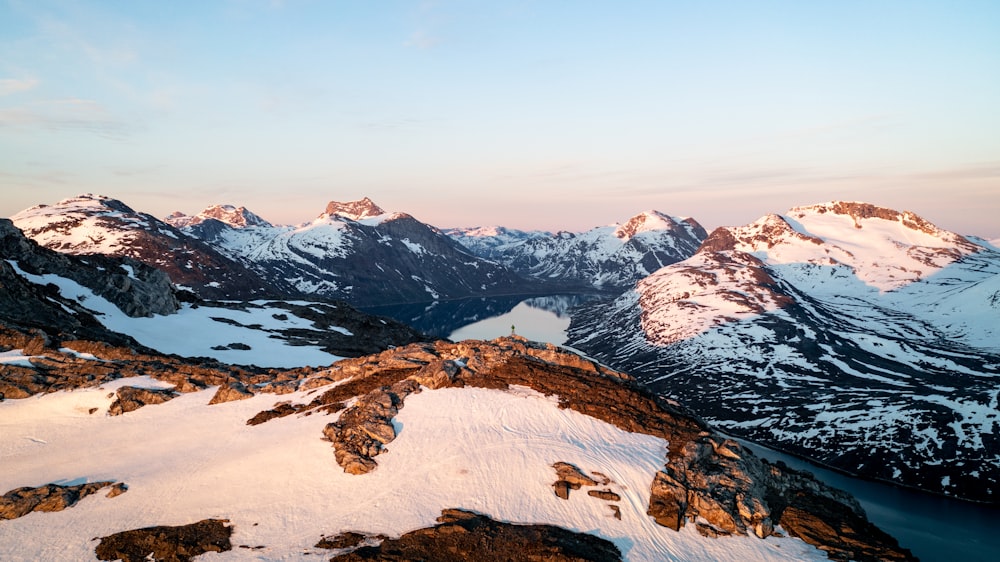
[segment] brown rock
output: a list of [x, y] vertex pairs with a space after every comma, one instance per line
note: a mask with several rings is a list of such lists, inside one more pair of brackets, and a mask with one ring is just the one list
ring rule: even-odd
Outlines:
[[591, 490], [587, 492], [589, 496], [593, 497], [607, 501], [614, 502], [620, 501], [621, 499], [620, 495], [609, 490]]
[[571, 464], [559, 461], [553, 464], [553, 468], [555, 468], [558, 480], [567, 482], [572, 489], [578, 489], [582, 486], [595, 486], [599, 483], [585, 474], [578, 468]]
[[436, 526], [407, 533], [396, 539], [385, 539], [377, 546], [363, 546], [351, 552], [333, 557], [331, 561], [390, 560], [417, 560], [440, 561], [465, 560], [500, 560], [513, 562], [543, 561], [548, 562], [591, 561], [600, 562], [621, 561], [621, 553], [613, 543], [592, 535], [577, 533], [551, 525], [518, 525], [496, 521], [486, 516], [460, 510], [444, 510]]
[[[112, 481], [104, 481], [71, 486], [64, 486], [56, 484], [48, 484], [38, 487], [24, 487], [11, 490], [0, 497], [0, 520], [7, 519], [16, 519], [34, 511], [47, 512], [60, 511], [73, 506], [81, 499], [96, 492], [101, 489], [113, 485]], [[125, 487], [122, 483], [114, 485]]]
[[121, 560], [125, 562], [141, 562], [151, 559], [164, 562], [189, 562], [193, 557], [209, 552], [225, 552], [233, 549], [230, 541], [232, 527], [225, 525], [230, 521], [207, 519], [192, 524], [179, 526], [161, 526], [125, 531], [101, 538], [95, 550], [98, 560]]
[[219, 386], [218, 390], [208, 404], [216, 404], [245, 399], [253, 397], [253, 393], [242, 383], [237, 381], [233, 381]]
[[117, 393], [117, 398], [109, 407], [109, 415], [115, 416], [134, 411], [146, 405], [163, 403], [172, 399], [178, 395], [173, 390], [165, 389], [150, 389], [126, 386], [118, 389]]

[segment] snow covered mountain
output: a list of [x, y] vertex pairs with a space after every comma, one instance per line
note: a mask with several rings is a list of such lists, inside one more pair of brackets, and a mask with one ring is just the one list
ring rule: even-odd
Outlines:
[[552, 236], [552, 232], [540, 231], [525, 231], [498, 226], [490, 227], [445, 228], [441, 231], [468, 248], [476, 255], [496, 261], [502, 261], [505, 255], [515, 247], [524, 243], [528, 240]]
[[500, 265], [481, 259], [434, 228], [405, 213], [387, 213], [366, 198], [355, 202], [331, 202], [316, 220], [297, 226], [280, 226], [241, 224], [210, 219], [186, 226], [182, 230], [202, 239], [256, 272], [275, 286], [285, 286], [299, 293], [346, 300], [357, 305], [417, 302], [477, 296], [537, 292], [536, 286]]
[[258, 276], [236, 261], [227, 257], [203, 242], [148, 214], [135, 211], [120, 201], [99, 195], [85, 194], [74, 198], [65, 199], [53, 205], [40, 205], [22, 211], [11, 217], [12, 222], [29, 237], [45, 247], [69, 254], [101, 254], [111, 256], [126, 256], [166, 272], [174, 283], [189, 288], [204, 298], [253, 298], [276, 294]]
[[744, 227], [716, 229], [693, 257], [659, 270], [613, 302], [587, 305], [573, 319], [567, 344], [636, 375], [661, 394], [676, 398], [725, 431], [795, 453], [847, 472], [972, 500], [994, 503], [1000, 502], [1000, 393], [1000, 251], [940, 229], [916, 215], [863, 203], [831, 202], [767, 216]]
[[557, 279], [563, 282], [574, 282], [579, 286], [604, 290], [623, 290], [631, 287], [637, 281], [662, 267], [684, 259], [693, 254], [707, 233], [694, 219], [671, 217], [656, 211], [645, 211], [621, 224], [595, 228], [580, 234], [561, 232], [555, 234], [495, 229], [454, 229], [448, 233], [479, 255], [496, 260], [523, 274], [542, 280]]
[[187, 227], [203, 223], [209, 220], [216, 220], [237, 228], [249, 226], [272, 226], [269, 222], [248, 210], [244, 206], [236, 207], [229, 205], [213, 205], [194, 216], [188, 216], [178, 211], [173, 213], [163, 220], [177, 228]]
[[[344, 303], [269, 300], [212, 302], [186, 297], [182, 303], [165, 273], [127, 257], [64, 254], [42, 247], [28, 238], [7, 219], [0, 220], [0, 329], [22, 333], [43, 348], [61, 341], [89, 340], [134, 348], [144, 353], [156, 352], [189, 358], [197, 362], [210, 358], [232, 364], [278, 367], [309, 365], [325, 365], [343, 357], [354, 357], [425, 339], [421, 334], [397, 322], [361, 313]], [[32, 372], [13, 373], [1, 359], [0, 399], [25, 396], [32, 388], [45, 382]]]

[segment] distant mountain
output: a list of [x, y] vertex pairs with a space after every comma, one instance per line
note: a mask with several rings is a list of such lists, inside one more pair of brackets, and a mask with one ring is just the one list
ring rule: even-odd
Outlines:
[[248, 226], [272, 226], [269, 222], [248, 210], [244, 206], [236, 207], [229, 205], [213, 205], [194, 216], [187, 216], [180, 212], [173, 213], [163, 220], [177, 228], [182, 228], [197, 225], [209, 220], [215, 220], [229, 225], [236, 228], [240, 228]]
[[545, 290], [504, 267], [478, 257], [434, 228], [405, 213], [387, 213], [366, 197], [359, 201], [329, 203], [324, 213], [311, 222], [296, 226], [276, 226], [232, 223], [209, 218], [183, 227], [185, 232], [202, 240], [244, 264], [276, 287], [287, 287], [299, 293], [346, 300], [359, 306], [425, 302], [436, 300], [537, 292]]
[[544, 231], [525, 231], [497, 226], [487, 227], [449, 228], [441, 231], [457, 241], [477, 255], [492, 260], [501, 261], [512, 248], [532, 239], [552, 236], [552, 233]]
[[656, 211], [645, 211], [621, 224], [595, 228], [580, 234], [561, 232], [554, 234], [500, 229], [452, 229], [449, 234], [477, 254], [500, 262], [523, 274], [542, 280], [556, 279], [592, 289], [617, 291], [629, 288], [637, 281], [662, 267], [684, 259], [693, 254], [707, 233], [694, 219], [672, 217]]
[[693, 257], [655, 272], [613, 302], [586, 305], [573, 317], [568, 344], [619, 368], [631, 371], [657, 391], [682, 402], [725, 431], [801, 455], [846, 472], [991, 504], [1000, 501], [1000, 413], [997, 409], [1000, 355], [1000, 251], [940, 229], [916, 215], [863, 203], [833, 202], [766, 216], [744, 227], [715, 229]]
[[222, 254], [207, 244], [148, 214], [135, 211], [120, 201], [99, 195], [86, 194], [63, 200], [53, 205], [41, 205], [22, 211], [11, 217], [12, 222], [29, 237], [45, 247], [65, 253], [78, 255], [99, 254], [110, 256], [126, 256], [166, 272], [172, 281], [206, 298], [252, 298], [285, 293], [274, 290], [255, 274], [238, 262]]
[[[29, 239], [7, 219], [0, 220], [0, 341], [16, 333], [27, 339], [37, 339], [55, 350], [68, 341], [87, 340], [127, 347], [145, 353], [157, 352], [194, 359], [210, 358], [233, 364], [269, 366], [325, 365], [343, 357], [354, 357], [425, 339], [423, 335], [396, 321], [364, 314], [342, 302], [255, 300], [251, 302], [205, 301], [187, 296], [183, 301], [165, 273], [127, 257], [96, 255], [77, 256], [49, 250]], [[16, 384], [0, 369], [0, 399], [20, 396], [26, 389], [45, 382], [37, 376], [28, 376], [26, 385]]]

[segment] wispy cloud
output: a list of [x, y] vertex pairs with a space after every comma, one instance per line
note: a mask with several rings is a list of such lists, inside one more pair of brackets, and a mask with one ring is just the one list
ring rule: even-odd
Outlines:
[[0, 96], [8, 95], [15, 93], [28, 91], [33, 89], [38, 86], [39, 82], [36, 78], [28, 78], [26, 79], [0, 79]]
[[110, 138], [119, 138], [131, 132], [132, 127], [113, 117], [107, 109], [96, 101], [74, 98], [38, 101], [7, 108], [0, 108], [0, 128], [14, 128], [37, 129], [60, 132], [65, 131], [72, 131], [90, 133]]

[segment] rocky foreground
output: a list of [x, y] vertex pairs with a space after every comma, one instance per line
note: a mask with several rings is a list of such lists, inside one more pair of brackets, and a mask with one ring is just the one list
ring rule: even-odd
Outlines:
[[[515, 337], [486, 341], [418, 343], [359, 358], [343, 360], [326, 369], [250, 370], [210, 365], [192, 366], [174, 359], [144, 355], [102, 344], [65, 343], [72, 351], [52, 350], [39, 341], [8, 331], [2, 344], [4, 349], [34, 347], [44, 358], [44, 377], [5, 367], [3, 380], [26, 394], [95, 385], [126, 375], [141, 375], [171, 383], [172, 389], [153, 391], [122, 386], [107, 413], [128, 415], [139, 408], [151, 408], [177, 395], [217, 386], [213, 405], [266, 393], [282, 394], [312, 389], [310, 402], [284, 401], [247, 419], [247, 425], [259, 425], [288, 416], [335, 415], [316, 438], [332, 442], [331, 460], [350, 474], [362, 475], [379, 469], [379, 455], [391, 455], [386, 446], [398, 437], [393, 420], [413, 394], [449, 388], [529, 389], [557, 400], [559, 405], [633, 433], [655, 436], [669, 443], [661, 471], [649, 475], [648, 516], [664, 527], [678, 531], [689, 524], [714, 541], [750, 533], [760, 538], [789, 534], [826, 551], [832, 560], [909, 560], [914, 558], [893, 539], [869, 523], [857, 502], [847, 494], [824, 485], [810, 475], [764, 461], [673, 404], [660, 400], [628, 376], [552, 346], [537, 344]], [[421, 548], [455, 548], [453, 534], [492, 528], [490, 542], [503, 551], [505, 541], [525, 541], [523, 532], [511, 534], [477, 514], [452, 515], [443, 523], [451, 532], [425, 531], [395, 539], [375, 539], [339, 550], [338, 559], [399, 559], [393, 552], [410, 552], [408, 542], [417, 541]], [[618, 511], [616, 495], [598, 466], [556, 466], [552, 474], [553, 494], [561, 497], [585, 486], [593, 500], [607, 502], [612, 512]], [[114, 537], [116, 552], [135, 552], [135, 544], [148, 544], [149, 533], [124, 533]], [[593, 549], [593, 560], [609, 559], [612, 550]]]

